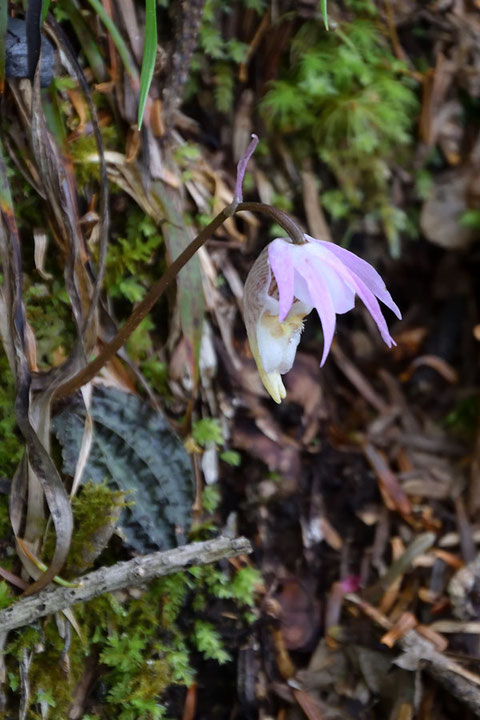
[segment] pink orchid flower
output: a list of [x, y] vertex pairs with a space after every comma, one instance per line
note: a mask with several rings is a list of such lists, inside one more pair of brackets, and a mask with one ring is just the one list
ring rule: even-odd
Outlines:
[[324, 344], [321, 366], [325, 363], [333, 338], [337, 314], [346, 313], [354, 307], [356, 294], [362, 300], [375, 322], [385, 343], [390, 347], [396, 344], [390, 335], [378, 302], [379, 299], [401, 319], [401, 314], [380, 276], [372, 266], [349, 251], [334, 244], [305, 235], [305, 244], [295, 244], [284, 238], [274, 239], [261, 253], [252, 267], [246, 280], [244, 294], [244, 317], [251, 350], [257, 365], [263, 384], [275, 402], [280, 403], [287, 393], [280, 376], [291, 370], [303, 327], [303, 319], [315, 308], [322, 324]]

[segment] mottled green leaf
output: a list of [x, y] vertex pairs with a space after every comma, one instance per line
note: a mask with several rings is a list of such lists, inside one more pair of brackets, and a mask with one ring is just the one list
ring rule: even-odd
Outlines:
[[[189, 528], [191, 520], [190, 515], [194, 497], [194, 487], [191, 461], [182, 443], [162, 414], [134, 395], [116, 389], [100, 387], [95, 389], [90, 411], [94, 422], [94, 434], [91, 452], [82, 479], [83, 483], [89, 480], [100, 483], [105, 480], [114, 488], [129, 493], [125, 499], [133, 504], [123, 512], [119, 525], [129, 545], [139, 552], [144, 553], [153, 549], [165, 549], [175, 546], [183, 540], [182, 536]], [[76, 467], [84, 421], [84, 409], [80, 399], [75, 401], [54, 419], [53, 427], [63, 450], [64, 471], [72, 475]]]

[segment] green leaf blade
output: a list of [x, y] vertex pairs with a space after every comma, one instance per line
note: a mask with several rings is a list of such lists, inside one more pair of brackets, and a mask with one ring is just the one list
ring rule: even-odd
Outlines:
[[327, 0], [321, 0], [321, 13], [325, 28], [328, 32], [329, 29], [328, 19], [327, 4]]
[[145, 38], [144, 43], [144, 51], [141, 71], [137, 122], [139, 130], [142, 124], [147, 100], [154, 72], [156, 58], [157, 40], [156, 0], [146, 0]]

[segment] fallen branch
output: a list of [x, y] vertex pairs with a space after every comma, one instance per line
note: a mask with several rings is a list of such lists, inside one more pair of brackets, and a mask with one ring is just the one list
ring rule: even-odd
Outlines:
[[242, 537], [234, 539], [220, 537], [210, 541], [189, 544], [172, 550], [157, 552], [96, 570], [81, 578], [77, 587], [51, 587], [35, 595], [21, 598], [18, 602], [0, 612], [0, 632], [5, 632], [25, 626], [44, 616], [61, 611], [79, 602], [85, 602], [106, 593], [130, 587], [138, 587], [156, 578], [184, 570], [188, 567], [209, 564], [225, 558], [251, 553], [252, 549], [249, 541]]
[[[452, 659], [441, 652], [435, 649], [434, 645], [413, 628], [397, 641], [403, 652], [396, 661], [398, 666], [412, 671], [420, 669], [425, 671], [460, 701], [470, 708], [476, 717], [480, 717], [480, 676], [468, 670]], [[345, 596], [346, 600], [356, 605], [374, 622], [385, 630], [391, 630], [394, 624], [375, 607], [352, 593]]]

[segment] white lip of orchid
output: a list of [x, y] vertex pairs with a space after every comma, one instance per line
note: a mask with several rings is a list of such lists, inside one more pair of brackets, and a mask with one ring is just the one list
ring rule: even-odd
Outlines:
[[303, 318], [313, 309], [298, 301], [294, 302], [286, 318], [280, 323], [279, 318], [279, 301], [268, 294], [272, 279], [266, 247], [254, 263], [246, 281], [244, 295], [244, 315], [250, 347], [262, 381], [269, 394], [276, 403], [280, 403], [287, 395], [281, 376], [292, 367], [303, 327]]
[[[278, 403], [287, 395], [281, 376], [290, 370], [294, 361], [297, 347], [299, 343], [302, 330], [304, 317], [311, 311], [301, 303], [295, 303], [284, 322], [280, 322], [278, 317], [278, 301], [268, 296], [267, 301], [267, 308], [257, 321], [256, 336], [258, 353], [255, 358], [262, 381], [274, 401]], [[268, 307], [275, 303], [277, 307], [277, 313], [273, 314]]]

